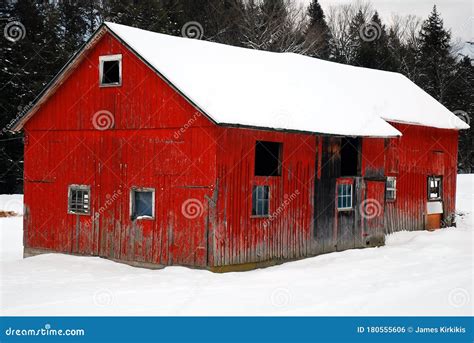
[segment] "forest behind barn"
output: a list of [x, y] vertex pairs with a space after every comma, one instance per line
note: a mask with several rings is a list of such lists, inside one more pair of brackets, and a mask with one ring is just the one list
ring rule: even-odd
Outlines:
[[[369, 3], [333, 6], [325, 14], [317, 0], [312, 0], [308, 8], [303, 8], [297, 0], [215, 0], [211, 1], [193, 0], [162, 0], [116, 1], [112, 0], [54, 1], [6, 0], [0, 9], [1, 29], [4, 34], [0, 48], [0, 127], [0, 193], [18, 193], [22, 191], [23, 165], [23, 136], [9, 133], [13, 122], [28, 110], [35, 98], [67, 61], [84, 43], [101, 23], [105, 20], [177, 36], [185, 36], [254, 49], [282, 52], [292, 52], [347, 64], [402, 73], [465, 121], [471, 124], [474, 111], [474, 69], [472, 57], [460, 54], [460, 47], [451, 36], [450, 30], [443, 25], [442, 15], [434, 7], [424, 20], [412, 16], [392, 18], [391, 23], [384, 23], [375, 9]], [[474, 172], [474, 129], [460, 132], [458, 171], [469, 173]], [[472, 43], [465, 43], [474, 50]]]

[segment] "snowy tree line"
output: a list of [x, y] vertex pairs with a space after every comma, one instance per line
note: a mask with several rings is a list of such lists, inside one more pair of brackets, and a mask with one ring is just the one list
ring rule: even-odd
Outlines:
[[[452, 38], [449, 30], [444, 27], [442, 19], [435, 6], [425, 21], [414, 16], [393, 17], [389, 24], [383, 22], [376, 10], [368, 3], [359, 2], [332, 7], [325, 13], [317, 0], [312, 0], [308, 7], [303, 7], [298, 0], [103, 0], [60, 1], [5, 0], [0, 7], [0, 21], [4, 35], [0, 50], [0, 83], [2, 88], [0, 96], [0, 124], [2, 128], [0, 139], [0, 193], [21, 192], [22, 178], [22, 137], [9, 134], [7, 129], [12, 121], [28, 109], [33, 99], [104, 20], [115, 22], [173, 35], [182, 35], [186, 23], [198, 22], [197, 38], [254, 49], [282, 52], [292, 52], [342, 63], [402, 73], [466, 121], [470, 121], [474, 113], [474, 70], [472, 58], [459, 54], [459, 48]], [[474, 133], [473, 129], [460, 132], [459, 168], [460, 172], [474, 172]]]

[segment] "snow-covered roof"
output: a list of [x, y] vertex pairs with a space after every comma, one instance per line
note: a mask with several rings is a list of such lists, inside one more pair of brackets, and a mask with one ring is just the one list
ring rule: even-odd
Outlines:
[[105, 26], [162, 75], [197, 107], [218, 124], [224, 124], [311, 132], [340, 135], [386, 137], [402, 135], [388, 121], [450, 129], [462, 129], [470, 127], [402, 74], [345, 65], [291, 53], [276, 53], [243, 48], [199, 40], [166, 35], [113, 23], [106, 22]]

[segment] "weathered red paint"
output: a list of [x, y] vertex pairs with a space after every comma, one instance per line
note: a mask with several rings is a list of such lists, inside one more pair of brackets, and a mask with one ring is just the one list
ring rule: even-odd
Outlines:
[[[117, 39], [107, 32], [65, 81], [25, 125], [25, 248], [101, 256], [122, 261], [164, 265], [176, 264], [203, 267], [213, 267], [272, 260], [289, 260], [336, 250], [380, 244], [380, 235], [402, 229], [424, 229], [427, 197], [427, 176], [443, 175], [443, 203], [446, 216], [454, 212], [457, 142], [457, 131], [392, 123], [404, 136], [392, 139], [363, 138], [360, 149], [360, 175], [340, 179], [340, 141], [338, 137], [218, 126], [201, 113]], [[263, 177], [254, 175], [256, 140], [283, 142], [282, 176]], [[155, 220], [132, 220], [130, 216], [130, 191], [133, 186], [155, 188]], [[123, 81], [120, 87], [101, 88], [98, 84], [98, 67], [99, 55], [123, 54]], [[67, 192], [69, 184], [86, 184], [91, 186], [92, 215], [67, 214]], [[252, 185], [269, 185], [271, 218], [260, 218], [251, 216]], [[341, 214], [336, 209], [334, 196], [336, 182], [351, 182], [354, 186], [355, 198], [353, 211]], [[97, 130], [93, 123], [93, 115], [99, 111], [108, 111], [113, 114], [114, 126], [108, 130]], [[397, 176], [397, 200], [385, 202], [385, 176]], [[375, 216], [366, 217], [360, 213], [368, 207], [364, 200], [380, 203]]]
[[[387, 176], [397, 176], [397, 199], [393, 202], [387, 202], [385, 214], [385, 225], [387, 233], [400, 230], [411, 230], [424, 229], [426, 224], [427, 178], [431, 175], [438, 175], [443, 177], [443, 188], [442, 197], [445, 219], [449, 225], [451, 216], [455, 211], [455, 202], [457, 163], [458, 131], [448, 130], [403, 124], [391, 123], [404, 135], [387, 145], [397, 153], [391, 152], [387, 154], [386, 162]], [[398, 161], [392, 158], [398, 154]]]
[[[317, 153], [316, 136], [245, 129], [221, 128], [218, 132], [219, 141], [217, 155], [217, 174], [219, 189], [218, 193], [216, 238], [213, 265], [223, 265], [265, 261], [271, 259], [290, 259], [311, 255], [313, 204], [313, 191]], [[257, 140], [283, 142], [283, 155], [282, 176], [254, 176], [255, 144]], [[268, 185], [270, 189], [270, 214], [274, 214], [272, 218], [251, 217], [252, 185]], [[276, 210], [283, 214], [275, 215]]]
[[[212, 197], [216, 179], [215, 168], [216, 149], [215, 126], [125, 47], [107, 33], [68, 79], [25, 125], [25, 202], [27, 210], [25, 226], [25, 246], [74, 253], [98, 255], [116, 259], [138, 261], [161, 264], [179, 264], [203, 266], [207, 265], [206, 246], [206, 225], [207, 197]], [[156, 189], [156, 220], [131, 221], [129, 210], [129, 193], [132, 186], [151, 187]], [[123, 55], [123, 83], [121, 87], [100, 88], [98, 84], [98, 56], [119, 53]], [[92, 216], [67, 214], [67, 190], [69, 184], [91, 184]], [[111, 130], [99, 131], [93, 125], [93, 114], [104, 110], [112, 112], [115, 124]], [[181, 214], [181, 205], [187, 198], [197, 198], [202, 204], [202, 215], [192, 219], [187, 218]], [[120, 196], [96, 220], [90, 221], [106, 204], [107, 198], [119, 192]], [[181, 131], [191, 120], [193, 126]]]

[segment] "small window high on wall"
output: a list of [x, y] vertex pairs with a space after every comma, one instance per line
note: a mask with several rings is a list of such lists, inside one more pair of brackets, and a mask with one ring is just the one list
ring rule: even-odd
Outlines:
[[120, 86], [122, 82], [122, 54], [114, 55], [100, 56], [99, 60], [100, 64], [99, 71], [100, 82], [100, 86], [105, 87]]
[[359, 143], [361, 141], [357, 138], [345, 137], [341, 139], [341, 148], [340, 152], [341, 166], [341, 176], [359, 176]]
[[255, 148], [255, 176], [281, 176], [282, 143], [276, 142], [261, 141], [257, 141]]

